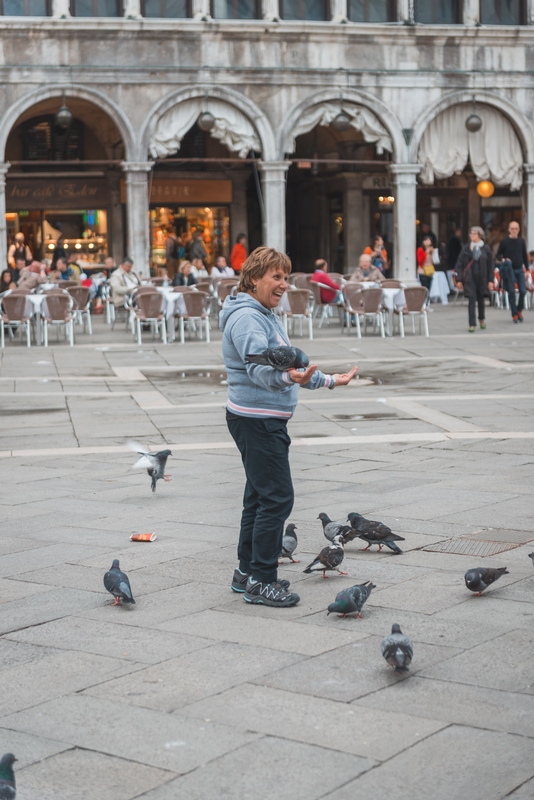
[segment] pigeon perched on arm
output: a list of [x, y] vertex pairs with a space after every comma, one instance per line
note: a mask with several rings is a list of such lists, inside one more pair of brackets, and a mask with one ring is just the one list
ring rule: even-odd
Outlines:
[[347, 516], [353, 530], [357, 531], [359, 537], [369, 544], [364, 550], [367, 550], [374, 544], [378, 545], [379, 551], [385, 546], [392, 550], [394, 554], [402, 554], [402, 551], [395, 541], [404, 541], [404, 538], [392, 532], [390, 528], [382, 522], [376, 521], [368, 520], [358, 513], [353, 512]]
[[336, 571], [341, 575], [348, 575], [348, 573], [341, 571], [340, 566], [344, 557], [344, 550], [341, 541], [341, 536], [336, 536], [332, 544], [322, 549], [318, 555], [303, 572], [308, 574], [313, 572], [322, 571], [322, 577], [327, 579], [326, 571]]
[[296, 347], [290, 346], [278, 346], [280, 347], [270, 348], [265, 350], [260, 354], [246, 354], [245, 359], [245, 363], [252, 363], [270, 366], [277, 370], [284, 371], [291, 369], [295, 369], [306, 368], [309, 364], [309, 358], [303, 351]]
[[398, 672], [408, 671], [408, 669], [413, 657], [413, 645], [411, 639], [402, 633], [400, 626], [397, 624], [393, 624], [391, 634], [383, 638], [381, 645], [382, 654], [387, 663], [391, 666]]
[[289, 558], [292, 563], [299, 563], [299, 560], [293, 558], [293, 554], [297, 546], [297, 536], [295, 532], [296, 525], [292, 523], [287, 525], [282, 542], [282, 547], [278, 563], [281, 564], [283, 558]]
[[322, 512], [318, 516], [322, 523], [324, 535], [331, 543], [337, 535], [342, 535], [343, 539], [343, 544], [345, 544], [345, 536], [350, 534], [351, 530], [351, 527], [337, 521], [332, 521], [326, 513]]
[[16, 782], [13, 767], [13, 763], [18, 759], [11, 753], [6, 753], [0, 760], [0, 800], [15, 800], [16, 796]]
[[335, 602], [329, 605], [327, 611], [327, 616], [331, 613], [338, 613], [340, 617], [344, 617], [351, 613], [356, 613], [356, 618], [361, 618], [361, 611], [371, 592], [376, 587], [372, 582], [368, 581], [363, 584], [353, 586], [343, 590], [336, 595]]
[[128, 447], [141, 456], [133, 466], [134, 469], [139, 468], [146, 468], [148, 474], [151, 478], [151, 484], [152, 492], [156, 492], [156, 481], [163, 478], [167, 483], [170, 479], [169, 475], [164, 474], [167, 460], [170, 455], [172, 455], [171, 451], [167, 449], [154, 453], [143, 450], [141, 445], [134, 443], [129, 443]]
[[509, 574], [506, 567], [502, 568], [474, 568], [467, 571], [464, 576], [466, 587], [476, 595], [474, 596], [480, 596], [485, 589], [505, 574]]
[[112, 594], [115, 599], [112, 605], [119, 605], [121, 600], [125, 603], [135, 604], [128, 576], [120, 570], [119, 560], [115, 558], [110, 569], [105, 575], [103, 580], [106, 590]]

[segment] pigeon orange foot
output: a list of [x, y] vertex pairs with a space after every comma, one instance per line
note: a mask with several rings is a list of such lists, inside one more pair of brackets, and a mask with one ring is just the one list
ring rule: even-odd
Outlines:
[[116, 606], [121, 604], [121, 600], [119, 597], [115, 597], [113, 602], [112, 605], [112, 606]]
[[171, 476], [166, 474], [163, 477], [165, 481], [166, 482], [170, 482], [171, 478]]

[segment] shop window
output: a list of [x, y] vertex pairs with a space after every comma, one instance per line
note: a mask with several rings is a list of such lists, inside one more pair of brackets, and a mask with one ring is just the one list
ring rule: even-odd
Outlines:
[[256, 0], [212, 0], [211, 5], [211, 16], [217, 19], [257, 19], [261, 18], [261, 13], [260, 3]]
[[192, 16], [191, 0], [142, 0], [142, 16], [149, 18], [188, 18]]
[[48, 160], [52, 161], [73, 160], [82, 159], [83, 129], [82, 123], [75, 119], [67, 130], [55, 126], [53, 116], [32, 121], [26, 124], [23, 130], [24, 159], [31, 161]]
[[483, 24], [496, 25], [521, 25], [526, 23], [526, 3], [521, 0], [481, 0], [480, 5], [480, 21]]
[[415, 0], [414, 6], [415, 18], [415, 22], [426, 24], [455, 24], [461, 21], [460, 7], [461, 3], [457, 0]]
[[70, 5], [70, 11], [72, 16], [79, 17], [123, 17], [122, 0], [71, 0]]
[[395, 0], [349, 0], [348, 11], [350, 20], [354, 22], [369, 23], [392, 22], [396, 20], [396, 5]]
[[327, 7], [330, 4], [322, 0], [280, 0], [280, 13], [282, 18], [286, 20], [302, 20], [323, 21], [330, 18]]
[[38, 17], [51, 15], [51, 0], [0, 0], [0, 15], [7, 16], [33, 16]]

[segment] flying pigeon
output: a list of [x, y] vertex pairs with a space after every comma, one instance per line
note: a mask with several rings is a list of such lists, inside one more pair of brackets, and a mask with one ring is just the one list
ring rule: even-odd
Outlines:
[[534, 552], [530, 554], [527, 555], [531, 558], [531, 559], [533, 563], [533, 567], [534, 565]]
[[393, 624], [391, 634], [383, 638], [381, 645], [382, 654], [387, 663], [391, 666], [398, 672], [407, 672], [413, 657], [413, 645], [411, 639], [402, 633], [400, 626], [397, 624]]
[[103, 580], [106, 590], [112, 594], [115, 599], [112, 605], [119, 605], [121, 600], [125, 603], [135, 604], [131, 589], [130, 583], [127, 575], [120, 570], [119, 560], [115, 558], [110, 569], [105, 575]]
[[368, 520], [361, 515], [353, 512], [348, 515], [348, 519], [351, 525], [352, 529], [359, 533], [359, 537], [369, 544], [364, 550], [368, 550], [373, 544], [377, 544], [380, 552], [383, 546], [388, 547], [395, 554], [402, 554], [403, 550], [394, 542], [399, 541], [404, 541], [404, 538], [392, 532], [388, 526], [381, 522]]
[[296, 347], [290, 346], [278, 346], [280, 347], [270, 348], [265, 350], [260, 354], [247, 354], [245, 357], [245, 363], [252, 363], [270, 366], [277, 370], [284, 371], [291, 369], [295, 369], [306, 368], [309, 364], [309, 358], [303, 351]]
[[171, 476], [164, 474], [167, 460], [170, 455], [172, 455], [171, 451], [167, 449], [154, 453], [143, 450], [143, 446], [135, 443], [128, 443], [128, 447], [141, 456], [132, 468], [146, 468], [148, 474], [152, 479], [151, 484], [152, 492], [156, 492], [156, 481], [162, 478], [168, 482]]
[[327, 579], [326, 571], [332, 571], [336, 570], [341, 575], [349, 575], [339, 569], [344, 557], [344, 551], [340, 536], [336, 536], [332, 544], [322, 549], [318, 555], [303, 572], [308, 574], [317, 571], [322, 571], [322, 577]]
[[292, 523], [287, 525], [283, 538], [281, 551], [278, 564], [281, 564], [283, 558], [289, 558], [292, 563], [299, 563], [299, 560], [293, 558], [293, 554], [297, 546], [297, 536], [295, 532], [296, 525]]
[[[318, 515], [318, 519], [322, 521], [324, 535], [331, 543], [337, 535], [342, 535], [343, 538], [351, 532], [351, 527], [339, 522], [330, 520], [329, 516], [323, 512]], [[342, 544], [346, 544], [344, 540]]]
[[327, 615], [331, 613], [339, 613], [339, 617], [344, 617], [351, 613], [356, 612], [356, 618], [361, 618], [361, 611], [371, 592], [375, 585], [368, 581], [363, 584], [353, 586], [343, 590], [336, 595], [335, 601], [328, 606]]
[[509, 574], [506, 567], [501, 568], [474, 568], [467, 571], [464, 575], [466, 586], [469, 590], [475, 593], [475, 596], [480, 596], [485, 589], [505, 574]]
[[13, 763], [18, 759], [11, 753], [6, 753], [0, 760], [0, 800], [15, 800], [16, 796], [16, 782], [13, 767]]

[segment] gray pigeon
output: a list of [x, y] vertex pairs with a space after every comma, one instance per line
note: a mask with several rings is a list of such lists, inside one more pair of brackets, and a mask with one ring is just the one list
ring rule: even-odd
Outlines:
[[348, 575], [348, 573], [344, 572], [339, 569], [344, 557], [344, 549], [341, 540], [341, 536], [336, 536], [332, 544], [322, 549], [318, 555], [303, 572], [308, 574], [317, 571], [322, 571], [322, 577], [327, 579], [326, 571], [336, 571], [341, 575]]
[[287, 525], [283, 538], [281, 551], [278, 563], [281, 564], [283, 558], [289, 558], [292, 563], [299, 563], [299, 560], [293, 558], [293, 554], [297, 546], [298, 542], [296, 532], [295, 534], [296, 525], [292, 523]]
[[362, 584], [353, 586], [343, 590], [336, 595], [335, 602], [329, 605], [327, 611], [327, 616], [331, 613], [339, 613], [339, 617], [344, 617], [348, 614], [352, 613], [356, 613], [356, 618], [361, 618], [361, 611], [371, 592], [376, 586], [369, 581]]
[[134, 443], [129, 443], [128, 447], [136, 452], [141, 456], [133, 466], [134, 469], [139, 468], [146, 468], [148, 474], [151, 478], [151, 486], [152, 492], [156, 492], [156, 482], [162, 477], [167, 483], [170, 479], [169, 475], [164, 474], [167, 460], [170, 455], [172, 455], [171, 451], [167, 449], [154, 453], [142, 449], [142, 445]]
[[364, 550], [368, 550], [373, 544], [377, 544], [380, 552], [382, 546], [386, 546], [396, 554], [402, 554], [402, 551], [395, 541], [404, 541], [404, 538], [392, 532], [388, 526], [378, 521], [368, 520], [361, 515], [353, 512], [347, 516], [353, 530], [358, 532], [359, 537], [369, 544]]
[[402, 633], [400, 626], [397, 624], [393, 624], [391, 634], [383, 638], [381, 645], [382, 654], [387, 663], [391, 666], [398, 672], [407, 672], [413, 657], [413, 645], [411, 639]]
[[15, 776], [13, 768], [13, 763], [18, 759], [11, 753], [6, 753], [0, 760], [0, 800], [15, 800], [16, 796], [16, 785]]
[[485, 589], [505, 574], [509, 574], [506, 567], [502, 568], [474, 568], [467, 571], [464, 576], [466, 587], [471, 591], [475, 593], [475, 596], [480, 596]]
[[103, 580], [106, 590], [112, 594], [115, 599], [112, 605], [119, 605], [121, 600], [125, 603], [135, 604], [128, 576], [120, 570], [119, 559], [114, 559], [110, 570], [105, 574]]
[[318, 515], [318, 519], [322, 521], [324, 537], [331, 542], [333, 542], [334, 538], [339, 535], [343, 535], [343, 544], [345, 544], [345, 536], [351, 533], [351, 528], [343, 523], [336, 521], [332, 521], [326, 513], [323, 512]]
[[252, 363], [270, 366], [277, 370], [284, 371], [291, 369], [295, 369], [306, 368], [309, 364], [309, 358], [303, 351], [296, 347], [290, 346], [281, 346], [264, 350], [261, 354], [246, 354], [245, 359], [245, 363]]
[[531, 558], [531, 559], [533, 563], [533, 567], [534, 565], [534, 552], [530, 554], [527, 555]]

